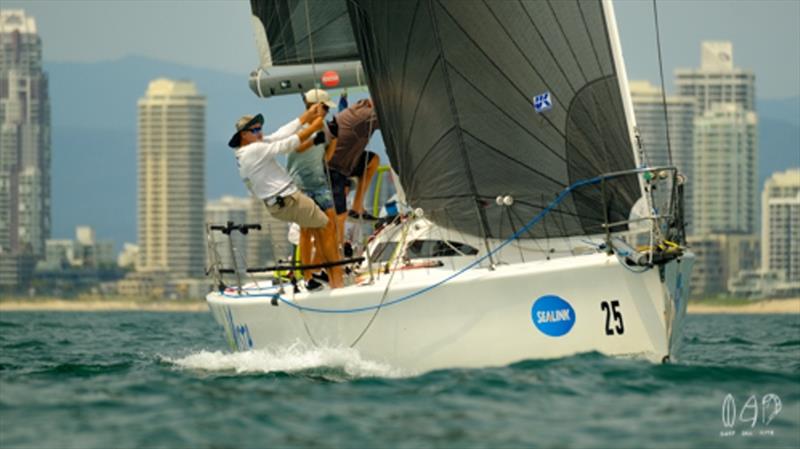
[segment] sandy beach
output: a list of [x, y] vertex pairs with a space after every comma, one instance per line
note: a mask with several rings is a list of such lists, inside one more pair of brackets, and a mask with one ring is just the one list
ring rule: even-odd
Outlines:
[[[50, 298], [43, 299], [39, 298], [29, 300], [17, 298], [11, 300], [0, 300], [0, 312], [7, 311], [147, 311], [178, 312], [208, 312], [207, 306], [204, 300], [190, 301], [147, 301], [131, 299], [83, 299], [69, 300]], [[695, 314], [800, 314], [800, 298], [791, 298], [787, 299], [771, 299], [754, 301], [750, 303], [727, 304], [711, 302], [690, 302], [688, 306], [688, 313]]]
[[789, 298], [785, 299], [776, 299], [760, 300], [745, 304], [738, 305], [727, 305], [707, 304], [702, 302], [696, 303], [689, 303], [687, 312], [693, 314], [800, 314], [800, 298]]
[[109, 299], [103, 300], [74, 300], [46, 299], [22, 300], [17, 299], [0, 301], [0, 312], [7, 311], [73, 311], [77, 312], [98, 311], [150, 311], [173, 312], [207, 312], [208, 308], [205, 301], [199, 300], [195, 302], [179, 301], [145, 301]]

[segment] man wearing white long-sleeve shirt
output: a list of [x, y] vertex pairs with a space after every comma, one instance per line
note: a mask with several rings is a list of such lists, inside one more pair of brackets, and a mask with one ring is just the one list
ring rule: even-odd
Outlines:
[[[264, 137], [261, 132], [264, 120], [261, 114], [254, 116], [244, 116], [237, 121], [236, 132], [229, 142], [229, 146], [236, 149], [235, 154], [239, 167], [239, 173], [245, 184], [252, 194], [263, 200], [270, 214], [279, 220], [292, 222], [321, 235], [314, 235], [318, 250], [326, 262], [332, 262], [338, 259], [335, 241], [324, 241], [320, 232], [327, 224], [328, 218], [318, 206], [295, 186], [291, 178], [284, 168], [279, 165], [275, 158], [281, 154], [287, 154], [293, 151], [303, 152], [314, 144], [312, 136], [322, 128], [325, 111], [319, 103], [308, 109], [296, 119], [285, 125], [269, 136]], [[331, 287], [340, 287], [339, 283], [332, 280]]]

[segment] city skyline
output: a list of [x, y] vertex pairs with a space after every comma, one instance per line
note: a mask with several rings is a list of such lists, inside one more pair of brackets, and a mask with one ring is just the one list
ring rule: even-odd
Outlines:
[[[258, 108], [277, 121], [282, 120], [286, 105], [298, 103], [294, 98], [276, 98], [266, 101], [258, 99], [246, 89], [247, 73], [257, 65], [257, 59], [248, 2], [203, 2], [202, 6], [188, 11], [176, 2], [160, 2], [157, 10], [134, 2], [118, 2], [111, 5], [80, 1], [56, 2], [45, 1], [27, 2], [7, 0], [3, 8], [23, 8], [41, 16], [40, 32], [53, 37], [46, 41], [44, 48], [45, 65], [54, 64], [63, 67], [69, 61], [100, 61], [121, 58], [134, 62], [138, 59], [123, 55], [143, 55], [148, 58], [159, 58], [172, 68], [178, 63], [219, 71], [237, 79], [227, 88], [236, 94], [245, 111]], [[689, 4], [661, 0], [658, 4], [661, 23], [661, 37], [664, 54], [664, 76], [668, 94], [674, 95], [673, 72], [678, 69], [699, 66], [698, 46], [702, 39], [733, 39], [737, 66], [755, 70], [757, 57], [765, 58], [758, 67], [757, 90], [760, 101], [769, 97], [767, 88], [778, 88], [790, 95], [793, 87], [800, 86], [800, 57], [796, 57], [796, 44], [785, 36], [800, 35], [800, 28], [793, 18], [800, 17], [800, 6], [790, 2], [693, 2]], [[617, 1], [615, 5], [629, 80], [649, 80], [660, 87], [651, 2]], [[219, 101], [212, 101], [209, 106], [208, 151], [213, 151], [217, 134], [226, 132], [230, 117], [218, 120]], [[231, 176], [207, 177], [209, 196], [241, 193]], [[54, 105], [54, 126], [75, 126], [77, 114], [64, 115], [65, 104], [72, 108], [76, 101], [69, 99]], [[78, 222], [62, 219], [64, 211], [56, 205], [54, 211], [54, 236], [67, 236]], [[100, 235], [113, 235], [118, 245], [133, 238], [120, 236], [118, 224], [97, 225]], [[153, 36], [166, 36], [165, 32], [181, 36], [167, 44], [152, 45]], [[789, 114], [786, 120], [800, 122], [800, 109], [787, 102]], [[128, 23], [147, 22], [149, 33], [145, 36]], [[711, 10], [717, 11], [714, 22], [699, 20]], [[197, 33], [210, 22], [214, 23], [211, 33]], [[107, 95], [97, 101], [100, 106], [109, 105], [111, 97]], [[89, 209], [84, 214], [102, 222], [106, 221]], [[107, 33], [107, 39], [86, 39], [96, 33]], [[80, 47], [89, 57], [69, 56]], [[771, 77], [777, 72], [787, 77], [782, 83]], [[82, 110], [90, 117], [100, 109], [96, 107]], [[116, 118], [128, 114], [126, 107], [118, 107], [124, 113], [110, 115]], [[223, 15], [237, 19], [221, 22], [216, 19]], [[139, 18], [120, 24], [122, 16]], [[780, 58], [765, 57], [767, 53], [785, 55]], [[81, 45], [70, 45], [71, 39], [80, 39]], [[191, 66], [181, 70], [191, 78]], [[219, 163], [213, 155], [207, 158], [210, 163]], [[96, 50], [98, 45], [112, 52]], [[101, 15], [104, 20], [91, 20]], [[177, 33], [181, 29], [190, 30], [185, 33]], [[766, 17], [771, 20], [755, 20]]]
[[[258, 59], [248, 2], [215, 0], [195, 3], [191, 9], [176, 0], [147, 4], [130, 1], [107, 3], [82, 0], [40, 0], [36, 1], [6, 0], [3, 8], [25, 8], [39, 20], [44, 39], [50, 43], [45, 50], [45, 61], [62, 62], [91, 62], [116, 60], [132, 54], [198, 67], [239, 74], [244, 77], [257, 66]], [[758, 92], [762, 99], [800, 96], [800, 50], [800, 2], [789, 0], [740, 0], [736, 1], [702, 0], [690, 2], [675, 0], [657, 1], [664, 72], [668, 93], [673, 93], [671, 68], [694, 67], [700, 62], [695, 49], [699, 41], [732, 40], [740, 67], [759, 70]], [[629, 79], [646, 79], [658, 82], [659, 73], [652, 1], [623, 0], [613, 2]], [[141, 24], [147, 24], [148, 33], [141, 33]], [[227, 16], [231, 20], [218, 20]]]
[[[757, 96], [754, 86], [761, 77], [754, 77], [754, 70], [748, 68], [740, 69], [741, 66], [737, 56], [735, 68], [733, 62], [734, 46], [724, 41], [700, 42], [701, 57], [699, 62], [687, 67], [674, 67], [672, 72], [677, 80], [675, 84], [677, 92], [682, 95], [670, 94], [668, 98], [678, 98], [682, 96], [695, 96], [700, 98], [699, 107], [694, 113], [702, 119], [702, 109], [707, 108], [714, 102], [723, 101], [733, 101], [741, 104], [744, 110], [754, 109]], [[736, 72], [736, 78], [742, 77], [741, 81], [735, 81], [740, 85], [731, 85], [732, 96], [728, 98], [723, 95], [718, 98], [714, 98], [714, 81], [707, 85], [700, 82], [698, 77], [703, 77], [703, 70]], [[757, 231], [752, 223], [756, 223], [756, 216], [753, 212], [756, 206], [754, 201], [750, 201], [750, 197], [755, 197], [760, 186], [749, 185], [756, 181], [751, 171], [742, 173], [740, 175], [748, 179], [747, 183], [748, 187], [742, 198], [746, 199], [744, 208], [748, 210], [743, 214], [747, 216], [747, 225], [736, 229], [739, 231], [751, 233]], [[141, 267], [145, 269], [157, 269], [158, 263], [145, 262], [148, 253], [153, 253], [153, 249], [148, 249], [146, 231], [142, 230], [154, 227], [146, 224], [149, 219], [140, 204], [138, 217], [139, 223], [139, 238], [135, 241], [141, 245], [140, 260]], [[651, 112], [654, 117], [659, 114], [658, 108], [661, 89], [660, 83], [653, 79], [648, 79], [643, 98], [647, 97], [651, 107]], [[199, 183], [200, 188], [193, 188], [194, 193], [200, 192], [200, 200], [205, 205], [204, 182]], [[147, 142], [151, 138], [141, 133], [141, 127], [139, 140], [141, 149], [141, 142]], [[747, 132], [755, 135], [754, 127], [756, 120], [746, 119], [753, 130]], [[196, 131], [196, 136], [205, 137], [205, 126]], [[139, 203], [143, 202], [142, 195], [142, 174], [140, 169], [140, 194]], [[670, 69], [666, 68], [665, 73], [667, 84], [670, 84]], [[195, 157], [201, 160], [206, 149], [202, 149]], [[724, 180], [726, 175], [722, 173], [715, 173], [715, 183], [721, 175]], [[747, 150], [747, 158], [758, 152]], [[636, 83], [634, 82], [631, 87], [635, 98]], [[159, 266], [168, 267], [169, 264], [162, 260]], [[277, 99], [269, 104], [275, 106], [279, 104]], [[714, 204], [720, 202], [714, 199], [710, 202]], [[167, 238], [162, 235], [159, 240], [163, 241]], [[140, 124], [147, 121], [142, 119], [140, 114]], [[721, 111], [710, 111], [718, 115]], [[706, 233], [714, 228], [704, 229]], [[690, 173], [694, 167], [686, 169]], [[229, 194], [235, 194], [239, 192], [225, 192]], [[723, 111], [727, 113], [737, 112], [735, 111]], [[124, 241], [117, 241], [116, 244], [120, 244]], [[656, 152], [663, 151], [660, 147]], [[170, 226], [160, 226], [165, 229]], [[706, 206], [700, 206], [701, 210]], [[184, 270], [188, 274], [190, 270]], [[671, 127], [676, 124], [670, 123]], [[748, 135], [745, 140], [750, 139]], [[287, 97], [280, 100], [287, 100]], [[680, 160], [681, 156], [675, 159]], [[728, 92], [723, 89], [723, 93]], [[754, 164], [750, 169], [756, 166]]]

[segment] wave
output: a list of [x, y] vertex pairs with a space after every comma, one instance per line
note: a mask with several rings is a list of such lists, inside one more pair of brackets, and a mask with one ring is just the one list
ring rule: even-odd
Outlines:
[[759, 346], [764, 344], [762, 343], [737, 336], [727, 337], [703, 337], [693, 336], [685, 338], [684, 343], [692, 344], [711, 345], [727, 345], [731, 344], [749, 346]]
[[47, 343], [43, 341], [39, 340], [28, 340], [2, 345], [3, 349], [41, 349], [46, 347]]
[[134, 363], [128, 362], [121, 362], [119, 363], [98, 364], [76, 363], [64, 363], [52, 366], [32, 372], [31, 374], [43, 374], [70, 375], [78, 377], [86, 377], [126, 371], [132, 367]]
[[329, 380], [348, 380], [360, 378], [372, 378], [376, 377], [393, 378], [407, 377], [412, 373], [405, 373], [384, 363], [363, 359], [357, 349], [337, 347], [309, 347], [305, 345], [296, 344], [288, 347], [254, 350], [242, 352], [202, 351], [181, 358], [161, 357], [163, 361], [181, 368], [211, 372], [234, 372], [238, 374], [259, 374], [266, 373], [303, 375], [309, 377], [319, 377]]

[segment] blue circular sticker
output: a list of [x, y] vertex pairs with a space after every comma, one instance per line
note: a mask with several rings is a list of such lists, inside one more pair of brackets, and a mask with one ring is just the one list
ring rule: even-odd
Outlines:
[[576, 319], [574, 310], [568, 302], [560, 297], [555, 295], [548, 295], [538, 298], [533, 304], [531, 310], [531, 317], [534, 324], [541, 332], [549, 336], [556, 337], [562, 336], [568, 333], [574, 325]]

